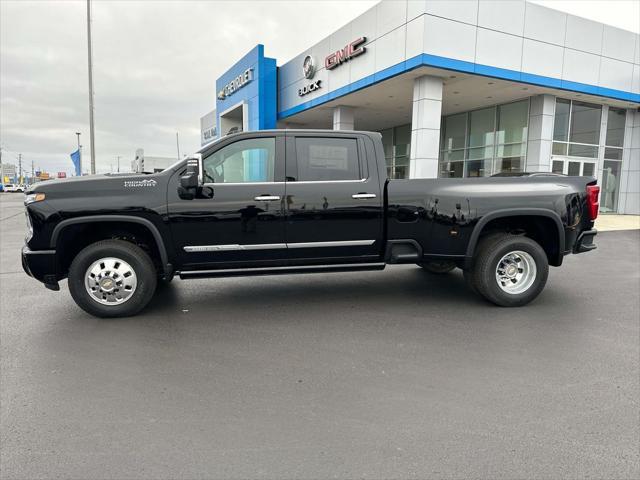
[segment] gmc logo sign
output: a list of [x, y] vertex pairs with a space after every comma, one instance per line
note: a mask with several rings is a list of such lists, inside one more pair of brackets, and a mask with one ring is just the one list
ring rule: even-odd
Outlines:
[[342, 49], [325, 57], [325, 67], [327, 70], [331, 70], [337, 67], [343, 63], [359, 55], [363, 54], [366, 50], [363, 45], [366, 41], [366, 37], [360, 37], [349, 44]]

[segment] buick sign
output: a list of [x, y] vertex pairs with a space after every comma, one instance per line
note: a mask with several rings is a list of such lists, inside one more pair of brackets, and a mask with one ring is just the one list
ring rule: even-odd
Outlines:
[[253, 79], [253, 68], [249, 68], [228, 83], [218, 92], [217, 97], [219, 100], [223, 100], [231, 95], [241, 88], [250, 83]]
[[321, 80], [319, 79], [299, 89], [298, 90], [298, 94], [299, 96], [303, 96], [308, 94], [321, 88]]
[[366, 37], [360, 37], [347, 45], [342, 49], [328, 55], [325, 59], [325, 66], [327, 70], [331, 70], [337, 67], [343, 63], [366, 52], [366, 48], [362, 45], [366, 42]]
[[312, 79], [315, 74], [315, 63], [313, 58], [311, 55], [307, 55], [304, 59], [303, 64], [303, 69], [304, 77], [308, 79]]
[[[311, 55], [307, 55], [303, 61], [303, 71], [305, 79], [312, 79], [315, 74], [315, 66], [313, 58]], [[298, 89], [298, 95], [302, 97], [321, 88], [321, 81], [322, 80], [318, 79], [309, 84], [302, 87]]]

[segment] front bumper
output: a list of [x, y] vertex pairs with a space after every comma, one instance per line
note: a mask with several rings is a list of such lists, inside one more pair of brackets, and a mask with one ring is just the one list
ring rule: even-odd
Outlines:
[[47, 288], [54, 290], [59, 290], [57, 278], [57, 262], [55, 250], [31, 250], [25, 245], [22, 249], [21, 255], [22, 259], [22, 265], [25, 272], [30, 276], [44, 283]]
[[581, 232], [577, 239], [573, 249], [573, 253], [582, 253], [590, 251], [595, 249], [598, 247], [593, 243], [594, 239], [597, 234], [597, 229], [592, 229]]

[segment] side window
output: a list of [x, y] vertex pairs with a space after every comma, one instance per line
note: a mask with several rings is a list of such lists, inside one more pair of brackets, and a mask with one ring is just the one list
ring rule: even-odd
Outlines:
[[324, 181], [347, 180], [361, 180], [362, 176], [358, 156], [357, 139], [345, 138], [296, 137], [296, 151], [298, 174], [297, 181]]
[[203, 177], [205, 183], [240, 183], [263, 182], [274, 182], [275, 152], [275, 137], [263, 137], [237, 141], [224, 147], [203, 159]]

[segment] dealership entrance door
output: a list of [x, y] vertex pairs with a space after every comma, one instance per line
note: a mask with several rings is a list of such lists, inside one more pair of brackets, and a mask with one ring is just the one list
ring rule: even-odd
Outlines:
[[248, 115], [247, 114], [248, 106], [244, 101], [231, 107], [220, 114], [220, 136], [225, 136], [230, 134], [242, 132], [247, 130]]
[[562, 158], [554, 157], [552, 161], [552, 172], [572, 176], [596, 176], [596, 163], [595, 159]]

